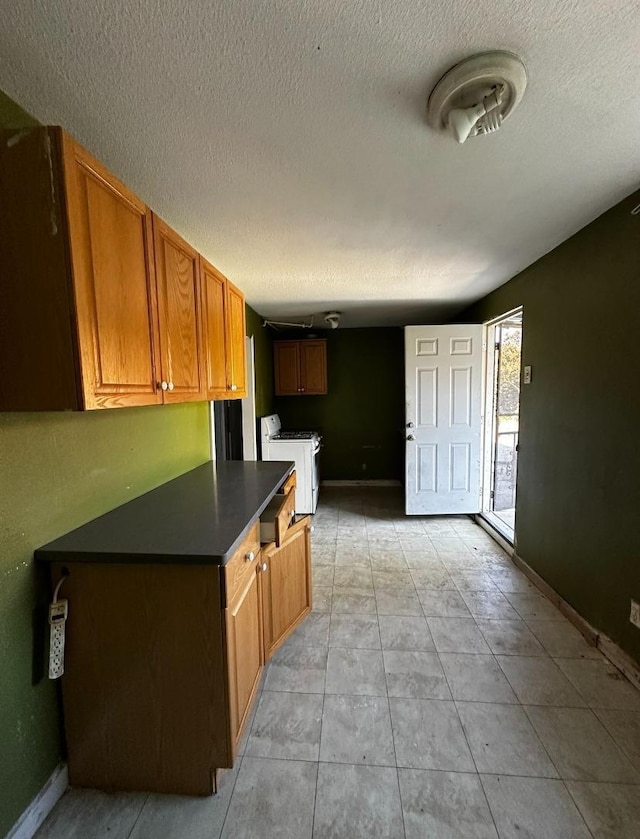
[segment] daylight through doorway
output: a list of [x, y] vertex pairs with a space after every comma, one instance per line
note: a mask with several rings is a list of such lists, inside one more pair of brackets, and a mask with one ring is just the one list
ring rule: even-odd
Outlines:
[[483, 499], [483, 515], [510, 543], [514, 542], [519, 421], [520, 383], [522, 336], [522, 309], [518, 309], [489, 324], [487, 338], [487, 424], [485, 430], [485, 475]]

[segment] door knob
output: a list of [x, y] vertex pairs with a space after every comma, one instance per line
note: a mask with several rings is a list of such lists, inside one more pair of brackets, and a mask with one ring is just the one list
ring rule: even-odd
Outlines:
[[414, 441], [414, 435], [411, 435], [411, 434], [406, 437], [407, 441]]

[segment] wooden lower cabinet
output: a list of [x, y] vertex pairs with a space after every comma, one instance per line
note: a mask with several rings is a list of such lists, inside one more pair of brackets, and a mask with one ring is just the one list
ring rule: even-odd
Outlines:
[[250, 712], [252, 701], [256, 693], [260, 679], [264, 662], [261, 601], [257, 570], [253, 568], [243, 586], [231, 604], [225, 611], [226, 647], [229, 693], [229, 707], [230, 741], [234, 756], [246, 720]]
[[263, 625], [265, 660], [269, 658], [282, 644], [301, 620], [311, 611], [311, 573], [310, 518], [306, 517], [293, 527], [289, 536], [278, 547], [274, 542], [262, 548], [262, 572], [260, 576], [262, 591]]
[[120, 562], [55, 561], [51, 567], [54, 587], [65, 570], [69, 571], [59, 595], [69, 601], [62, 691], [70, 784], [106, 790], [133, 790], [206, 796], [215, 791], [217, 770], [231, 767], [258, 688], [265, 661], [284, 641], [311, 608], [310, 526], [308, 517], [296, 523], [278, 548], [274, 543], [260, 549], [259, 522], [255, 522], [231, 559], [224, 566], [190, 563], [147, 563], [123, 555]]

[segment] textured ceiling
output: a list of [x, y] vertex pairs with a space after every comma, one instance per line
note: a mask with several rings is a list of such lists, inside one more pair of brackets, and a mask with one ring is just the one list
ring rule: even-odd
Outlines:
[[[0, 87], [43, 122], [62, 124], [245, 291], [249, 303], [263, 315], [288, 318], [335, 309], [344, 311], [343, 326], [417, 323], [445, 317], [499, 285], [637, 187], [640, 174], [640, 0], [230, 0], [226, 2], [158, 0], [54, 0], [24, 0], [3, 6], [0, 34]], [[462, 147], [426, 128], [425, 105], [432, 86], [451, 65], [473, 53], [496, 48], [517, 52], [527, 65], [530, 86], [518, 111], [497, 135], [472, 140]]]

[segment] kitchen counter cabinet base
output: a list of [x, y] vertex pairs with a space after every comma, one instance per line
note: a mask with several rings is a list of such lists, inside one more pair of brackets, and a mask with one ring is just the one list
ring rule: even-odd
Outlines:
[[[195, 795], [210, 795], [215, 788], [214, 770], [231, 766], [233, 757], [228, 738], [229, 723], [220, 578], [221, 568], [211, 566], [129, 565], [67, 563], [70, 573], [64, 582], [60, 594], [70, 601], [66, 632], [65, 671], [62, 683], [70, 785], [108, 790], [136, 790]], [[58, 581], [64, 562], [52, 564], [52, 582]]]
[[286, 640], [298, 625], [311, 610], [312, 606], [310, 517], [304, 517], [292, 528], [289, 535], [279, 546], [275, 543], [263, 546], [262, 555], [262, 563], [268, 567], [261, 574], [265, 660], [269, 659]]
[[[215, 791], [217, 771], [232, 767], [259, 685], [264, 663], [311, 609], [310, 517], [292, 523], [279, 544], [271, 543], [261, 550], [259, 516], [273, 494], [286, 485], [290, 492], [279, 497], [291, 500], [295, 480], [289, 463], [237, 463], [205, 464], [101, 518], [99, 529], [86, 525], [37, 552], [38, 559], [49, 561], [53, 587], [65, 576], [59, 595], [69, 601], [64, 673], [61, 679], [70, 783], [75, 786], [114, 790], [206, 795]], [[155, 558], [160, 521], [170, 518], [172, 542], [165, 545], [162, 559]], [[198, 561], [183, 561], [178, 547], [196, 539], [197, 531], [204, 531], [196, 542]], [[103, 553], [105, 534], [120, 530], [119, 543]]]

